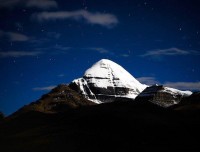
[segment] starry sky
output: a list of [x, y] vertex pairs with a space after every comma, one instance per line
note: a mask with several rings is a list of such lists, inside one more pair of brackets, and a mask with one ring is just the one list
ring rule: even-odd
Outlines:
[[7, 115], [12, 113], [24, 105], [36, 100], [43, 94], [48, 92], [55, 86], [62, 83], [66, 84], [77, 78], [81, 77], [86, 69], [99, 60], [103, 58], [109, 59], [121, 65], [141, 82], [149, 85], [157, 83], [184, 90], [200, 91], [200, 36], [200, 4], [199, 0], [117, 0], [17, 0], [0, 0], [0, 110]]

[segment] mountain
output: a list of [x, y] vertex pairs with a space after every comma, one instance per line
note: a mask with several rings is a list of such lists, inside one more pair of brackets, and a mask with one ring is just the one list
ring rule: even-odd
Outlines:
[[174, 105], [178, 104], [186, 97], [190, 96], [193, 93], [190, 91], [182, 91], [177, 89], [161, 86], [163, 85], [157, 86], [159, 85], [154, 85], [149, 87], [148, 87], [142, 92], [137, 96], [135, 100], [138, 102], [152, 102], [152, 103], [166, 108]]
[[97, 152], [108, 151], [173, 151], [177, 150], [192, 151], [198, 151], [199, 147], [200, 127], [200, 92], [192, 93], [189, 91], [182, 91], [172, 88], [157, 85], [151, 86], [144, 85], [139, 82], [125, 70], [120, 66], [112, 61], [103, 59], [98, 62], [85, 72], [83, 77], [75, 80], [68, 85], [64, 84], [56, 87], [51, 91], [43, 96], [37, 101], [23, 107], [10, 116], [6, 117], [0, 115], [0, 152], [44, 152], [67, 151], [79, 152], [82, 151], [93, 151]]
[[180, 103], [171, 107], [172, 108], [176, 110], [183, 110], [187, 111], [185, 110], [195, 111], [200, 110], [200, 92], [194, 92], [192, 95], [185, 97], [179, 102]]
[[117, 99], [115, 98], [126, 98], [135, 99], [135, 97], [141, 93], [147, 86], [147, 85], [142, 84], [138, 81], [128, 72], [122, 67], [116, 63], [107, 59], [102, 59], [96, 63], [90, 68], [86, 71], [82, 78], [76, 79], [71, 82], [68, 86], [81, 94], [86, 98], [96, 103], [112, 102], [113, 101]]
[[160, 86], [149, 86], [142, 84], [138, 81], [129, 73], [123, 68], [119, 65], [111, 61], [106, 59], [102, 59], [96, 63], [90, 68], [87, 70], [82, 78], [76, 79], [69, 84], [70, 85], [65, 84], [59, 85], [53, 89], [48, 93], [44, 95], [38, 100], [27, 105], [26, 105], [10, 116], [14, 117], [31, 111], [36, 111], [44, 113], [55, 113], [67, 111], [67, 110], [102, 103], [117, 101], [148, 102], [158, 105], [162, 107], [169, 107], [179, 103], [185, 97], [189, 96], [193, 93], [189, 91], [182, 91], [172, 88]]
[[140, 102], [144, 101], [151, 102], [162, 107], [169, 107], [179, 103], [183, 98], [191, 95], [193, 93], [190, 91], [183, 91], [173, 88], [166, 87], [162, 86], [149, 86], [142, 84], [137, 80], [128, 72], [122, 67], [116, 63], [112, 61], [106, 59], [102, 59], [93, 65], [92, 67], [85, 71], [85, 73], [82, 78], [76, 79], [72, 81], [69, 85], [69, 87], [85, 97], [87, 99], [96, 103], [103, 103], [116, 101], [121, 100], [127, 100], [132, 99], [130, 100], [138, 99], [135, 101]]
[[79, 94], [73, 90], [68, 87], [68, 85], [61, 84], [63, 85], [59, 85], [53, 89], [48, 93], [44, 95], [38, 100], [28, 105], [26, 105], [11, 115], [12, 117], [20, 115], [31, 111], [35, 111], [45, 113], [54, 113], [68, 111], [66, 110], [77, 108], [84, 106], [93, 105], [96, 103], [89, 101]]

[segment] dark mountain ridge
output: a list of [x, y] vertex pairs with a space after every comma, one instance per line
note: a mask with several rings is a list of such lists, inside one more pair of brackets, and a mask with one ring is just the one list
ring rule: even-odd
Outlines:
[[48, 93], [44, 95], [38, 100], [29, 104], [30, 105], [25, 105], [25, 106], [21, 108], [10, 116], [8, 117], [14, 117], [30, 111], [36, 111], [44, 113], [54, 113], [68, 111], [66, 110], [77, 108], [84, 106], [94, 105], [96, 104], [86, 99], [75, 91], [68, 87], [68, 85], [62, 84], [60, 85], [59, 85], [53, 89]]
[[105, 151], [109, 150], [120, 151], [132, 151], [137, 149], [142, 150], [160, 150], [165, 151], [177, 149], [182, 150], [195, 150], [200, 147], [198, 138], [200, 134], [199, 129], [200, 125], [199, 121], [200, 111], [185, 111], [168, 109], [160, 107], [151, 103], [141, 103], [130, 101], [117, 101], [115, 102], [91, 106], [87, 106], [57, 113], [47, 113], [36, 111], [31, 111], [24, 113], [13, 119], [9, 119], [0, 125], [0, 135], [1, 151], [36, 151], [40, 152], [49, 151], [47, 152], [56, 151]]
[[[132, 151], [137, 149], [144, 150], [160, 150], [165, 151], [177, 149], [182, 150], [187, 149], [191, 151], [199, 148], [199, 140], [197, 140], [200, 134], [199, 130], [200, 124], [200, 109], [181, 108], [177, 105], [169, 108], [164, 108], [151, 102], [143, 100], [139, 101], [137, 97], [135, 100], [125, 98], [123, 99], [116, 98], [114, 102], [110, 103], [96, 104], [87, 100], [72, 90], [66, 85], [60, 85], [44, 96], [39, 100], [24, 107], [0, 123], [0, 135], [1, 151], [11, 152], [20, 151], [35, 151], [40, 152], [63, 151], [104, 151], [108, 150], [121, 151]], [[191, 101], [191, 104], [199, 104], [199, 93], [195, 93], [195, 95], [187, 98]], [[54, 98], [59, 99], [56, 105], [48, 108], [43, 108], [54, 103]], [[180, 103], [180, 105], [190, 107], [190, 102], [185, 101]], [[63, 97], [63, 90], [67, 95]], [[196, 100], [192, 101], [194, 97]], [[63, 108], [58, 108], [60, 106]]]
[[[97, 64], [86, 73], [88, 82], [82, 81], [83, 78], [78, 79], [67, 85], [59, 85], [36, 101], [23, 107], [8, 117], [4, 117], [0, 118], [0, 151], [5, 152], [37, 152], [73, 151], [123, 151], [148, 150], [170, 151], [177, 150], [200, 151], [200, 146], [198, 138], [200, 137], [200, 93], [193, 93], [192, 96], [190, 91], [182, 91], [175, 89], [162, 86], [147, 86], [140, 83], [126, 71], [124, 69], [120, 70], [131, 78], [124, 82], [125, 77], [120, 73], [120, 78], [113, 82], [118, 76], [109, 74], [115, 74], [110, 66], [110, 62], [104, 61]], [[95, 74], [100, 74], [102, 79], [96, 79]], [[96, 65], [98, 70], [105, 71], [102, 73], [96, 73]], [[110, 89], [106, 90], [106, 88], [114, 88], [114, 92], [110, 93]], [[101, 105], [97, 103], [101, 100], [100, 96], [103, 92]], [[132, 82], [133, 90], [130, 88], [129, 81]], [[116, 90], [119, 86], [123, 90]], [[118, 73], [118, 70], [114, 68], [115, 73]], [[119, 65], [114, 65], [114, 67], [119, 67]], [[107, 78], [104, 80], [105, 74]], [[108, 100], [111, 94], [111, 99]]]

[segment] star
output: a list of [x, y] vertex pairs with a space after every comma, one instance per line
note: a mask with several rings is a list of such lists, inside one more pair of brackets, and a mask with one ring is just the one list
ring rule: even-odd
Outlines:
[[23, 29], [23, 25], [21, 23], [17, 22], [16, 25], [17, 31], [21, 31], [22, 33]]

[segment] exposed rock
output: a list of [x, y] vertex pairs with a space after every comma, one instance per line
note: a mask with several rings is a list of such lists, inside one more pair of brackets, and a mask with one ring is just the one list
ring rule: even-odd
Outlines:
[[200, 110], [200, 92], [196, 92], [194, 93], [190, 96], [182, 98], [181, 102], [176, 106], [172, 107], [176, 110]]
[[117, 98], [125, 98], [134, 99], [138, 94], [144, 90], [147, 86], [142, 84], [138, 81], [129, 73], [122, 67], [119, 65], [111, 61], [106, 59], [102, 59], [96, 63], [90, 68], [87, 70], [82, 78], [76, 79], [69, 84], [69, 87], [73, 89], [84, 96], [86, 98], [94, 102], [98, 103], [111, 102], [115, 100]]
[[28, 111], [36, 111], [46, 113], [52, 113], [61, 112], [65, 111], [69, 109], [76, 108], [83, 106], [91, 105], [95, 105], [96, 104], [90, 101], [89, 101], [70, 88], [66, 85], [59, 85], [50, 92], [44, 95], [38, 100], [37, 101], [23, 107], [13, 114], [13, 115], [17, 115]]
[[153, 85], [155, 86], [147, 87], [136, 99], [136, 101], [143, 102], [145, 102], [149, 101], [160, 106], [165, 107], [170, 107], [170, 106], [178, 104], [182, 99], [182, 98], [190, 95], [192, 93], [189, 91], [181, 91], [176, 89], [165, 87], [161, 86], [163, 85], [157, 86], [159, 85]]

